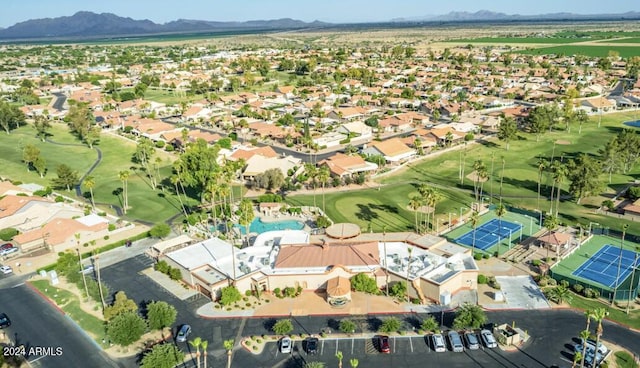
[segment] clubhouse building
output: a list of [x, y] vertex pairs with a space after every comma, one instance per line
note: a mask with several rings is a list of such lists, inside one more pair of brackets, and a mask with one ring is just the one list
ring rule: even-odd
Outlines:
[[374, 278], [379, 288], [408, 280], [408, 295], [423, 304], [434, 303], [448, 304], [452, 295], [462, 290], [477, 290], [478, 268], [468, 248], [453, 244], [440, 237], [410, 233], [362, 234], [357, 226], [350, 224], [337, 224], [330, 227], [324, 235], [312, 235], [302, 230], [287, 230], [266, 232], [258, 235], [251, 246], [241, 249], [234, 248], [231, 244], [216, 237], [195, 243], [185, 241], [182, 245], [177, 245], [158, 255], [159, 259], [165, 260], [170, 266], [180, 269], [184, 282], [214, 300], [218, 298], [221, 289], [233, 283], [241, 293], [251, 290], [271, 292], [277, 288], [294, 287], [309, 291], [325, 291], [331, 303], [341, 304], [350, 298], [350, 279], [361, 272]]

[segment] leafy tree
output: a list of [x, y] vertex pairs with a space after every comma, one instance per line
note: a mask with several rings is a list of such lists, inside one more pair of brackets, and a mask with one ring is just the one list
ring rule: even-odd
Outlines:
[[220, 303], [225, 306], [230, 305], [242, 299], [242, 295], [236, 287], [232, 285], [222, 288], [221, 292]]
[[25, 119], [25, 117], [21, 110], [16, 106], [10, 104], [4, 100], [0, 100], [0, 126], [4, 129], [7, 134], [10, 134], [10, 130], [17, 128]]
[[31, 144], [27, 144], [23, 149], [23, 162], [25, 162], [27, 166], [27, 171], [29, 171], [29, 169], [35, 162], [40, 156], [40, 151], [35, 145]]
[[134, 312], [129, 311], [117, 315], [107, 323], [107, 327], [106, 332], [111, 341], [124, 347], [130, 345], [139, 339], [143, 335], [147, 328], [147, 325], [144, 319]]
[[379, 332], [386, 333], [390, 333], [399, 331], [401, 327], [401, 323], [399, 319], [395, 317], [390, 317], [386, 319], [385, 319], [381, 325], [379, 329]]
[[503, 116], [501, 122], [499, 126], [498, 134], [497, 135], [499, 139], [505, 141], [506, 145], [506, 150], [509, 150], [510, 141], [514, 139], [517, 135], [517, 126], [515, 120], [510, 116]]
[[46, 161], [42, 156], [38, 156], [34, 162], [33, 161], [33, 165], [36, 171], [40, 176], [42, 178], [43, 178], [46, 171]]
[[34, 128], [36, 129], [37, 133], [37, 137], [39, 137], [43, 143], [45, 140], [48, 134], [48, 130], [52, 127], [48, 119], [43, 115], [37, 115], [34, 119]]
[[77, 171], [72, 170], [70, 167], [65, 164], [60, 164], [56, 170], [57, 178], [52, 180], [53, 184], [56, 188], [66, 188], [66, 190], [70, 190], [73, 185], [77, 183], [79, 179], [79, 175]]
[[131, 313], [136, 314], [138, 307], [134, 301], [127, 298], [125, 291], [120, 291], [115, 294], [115, 299], [112, 305], [105, 307], [104, 314], [105, 320], [109, 321], [122, 314]]
[[155, 301], [148, 304], [147, 309], [147, 319], [150, 329], [158, 330], [162, 330], [167, 327], [171, 326], [176, 320], [177, 315], [177, 311], [175, 307], [163, 301]]
[[440, 326], [438, 322], [436, 320], [434, 316], [429, 316], [429, 317], [423, 320], [421, 326], [422, 329], [426, 331], [430, 331], [434, 332], [438, 330]]
[[484, 311], [480, 306], [472, 304], [466, 303], [456, 311], [456, 316], [454, 320], [453, 325], [454, 329], [461, 329], [470, 327], [476, 329], [481, 327], [487, 321], [487, 317]]
[[349, 334], [353, 333], [354, 332], [356, 328], [356, 323], [349, 319], [344, 319], [340, 321], [339, 325], [339, 329], [342, 333]]
[[141, 363], [141, 368], [172, 368], [184, 361], [184, 352], [181, 350], [174, 344], [164, 343], [166, 344], [157, 344], [148, 352], [144, 356]]
[[155, 225], [150, 229], [149, 233], [152, 237], [159, 238], [163, 238], [169, 235], [171, 231], [171, 229], [169, 225], [165, 223], [159, 223]]
[[272, 168], [274, 169], [269, 169], [255, 177], [255, 182], [260, 188], [264, 188], [268, 190], [278, 189], [284, 185], [285, 181], [284, 176], [281, 170], [276, 168]]
[[379, 290], [377, 285], [375, 279], [371, 277], [364, 273], [360, 273], [350, 278], [352, 290], [373, 294], [378, 294]]
[[325, 228], [331, 225], [331, 223], [329, 219], [325, 216], [318, 216], [316, 219], [316, 223], [318, 227], [323, 228]]
[[272, 330], [275, 334], [280, 335], [286, 335], [293, 331], [293, 325], [290, 319], [281, 319], [276, 322], [272, 328]]
[[568, 177], [571, 182], [569, 188], [569, 192], [575, 197], [578, 204], [583, 197], [599, 193], [603, 188], [603, 184], [599, 179], [599, 175], [602, 171], [602, 167], [600, 163], [587, 154], [581, 153], [576, 160], [572, 159], [568, 161]]
[[95, 204], [93, 190], [96, 184], [95, 178], [92, 176], [87, 176], [83, 182], [84, 186], [88, 189], [89, 189], [92, 207], [95, 211]]
[[[70, 130], [82, 141], [86, 142], [90, 149], [97, 140], [96, 133], [99, 138], [99, 127], [94, 127], [95, 119], [87, 103], [71, 103], [71, 106], [65, 120], [69, 125]], [[97, 132], [94, 128], [98, 128]]]
[[201, 201], [203, 201], [205, 193], [219, 178], [221, 168], [217, 161], [219, 146], [215, 145], [209, 146], [204, 139], [198, 139], [196, 142], [188, 144], [186, 149], [174, 163], [174, 169], [179, 177], [182, 184], [191, 188], [200, 196]]

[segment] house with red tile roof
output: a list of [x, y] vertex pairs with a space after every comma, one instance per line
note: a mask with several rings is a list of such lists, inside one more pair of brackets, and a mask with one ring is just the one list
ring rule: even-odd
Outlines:
[[377, 170], [378, 166], [377, 164], [365, 161], [360, 155], [348, 155], [341, 153], [336, 153], [336, 154], [326, 159], [319, 162], [317, 166], [326, 166], [330, 169], [330, 174], [335, 177], [343, 177], [360, 173], [361, 172], [371, 172]]
[[409, 159], [416, 155], [416, 151], [408, 146], [399, 138], [392, 138], [387, 140], [373, 143], [369, 146], [362, 150], [365, 155], [382, 155], [388, 163], [398, 163]]
[[[13, 243], [24, 252], [29, 252], [40, 248], [44, 248], [56, 253], [75, 248], [82, 244], [102, 238], [109, 233], [108, 228], [109, 221], [105, 218], [95, 215], [89, 215], [77, 219], [63, 218], [59, 218], [53, 219], [43, 226], [17, 235], [13, 238]], [[80, 240], [76, 239], [76, 234], [80, 234]]]

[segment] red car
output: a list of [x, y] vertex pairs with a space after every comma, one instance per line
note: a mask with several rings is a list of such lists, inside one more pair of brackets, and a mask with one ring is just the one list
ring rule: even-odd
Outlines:
[[13, 248], [13, 245], [10, 243], [6, 243], [0, 246], [0, 250], [8, 249], [9, 248]]
[[384, 335], [380, 335], [379, 337], [378, 335], [378, 346], [381, 353], [383, 353], [387, 354], [391, 352], [389, 342], [389, 337]]

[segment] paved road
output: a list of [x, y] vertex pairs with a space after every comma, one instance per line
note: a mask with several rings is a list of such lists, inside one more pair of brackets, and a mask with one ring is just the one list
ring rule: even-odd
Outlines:
[[0, 310], [8, 315], [12, 321], [12, 326], [5, 330], [13, 342], [26, 347], [41, 347], [60, 348], [61, 356], [32, 355], [27, 357], [30, 362], [30, 366], [35, 368], [102, 367], [123, 367], [111, 360], [69, 319], [27, 286], [23, 285], [0, 290]]
[[[568, 310], [529, 310], [525, 311], [501, 311], [487, 313], [491, 322], [510, 323], [514, 322], [532, 336], [531, 342], [521, 351], [509, 352], [483, 350], [459, 354], [449, 352], [436, 354], [426, 345], [422, 337], [394, 339], [396, 353], [384, 356], [377, 353], [370, 341], [325, 341], [318, 356], [311, 358], [332, 365], [336, 365], [335, 350], [343, 351], [347, 365], [350, 358], [358, 358], [362, 366], [393, 367], [423, 367], [427, 356], [429, 360], [447, 367], [493, 367], [516, 368], [522, 367], [541, 368], [556, 364], [570, 366], [570, 347], [578, 332], [586, 326], [582, 313]], [[193, 326], [193, 337], [198, 336], [209, 341], [209, 361], [212, 366], [225, 365], [226, 357], [221, 341], [245, 336], [268, 334], [275, 319], [266, 318], [244, 319], [219, 319], [207, 320], [197, 317], [195, 310], [207, 301], [203, 298], [189, 301], [180, 301], [147, 277], [139, 275], [139, 271], [151, 265], [151, 261], [142, 254], [102, 270], [102, 278], [110, 286], [112, 291], [123, 290], [138, 303], [143, 304], [152, 300], [164, 300], [175, 306], [178, 311], [178, 321], [173, 327], [173, 332], [182, 322]], [[310, 358], [304, 354], [296, 352], [290, 357], [278, 353], [275, 343], [270, 343], [263, 354], [256, 356], [241, 349], [235, 350], [232, 367], [302, 367]], [[604, 338], [633, 351], [640, 351], [640, 335], [623, 327], [606, 322], [604, 328]], [[292, 317], [295, 329], [293, 333], [316, 334], [328, 326], [336, 331], [340, 317], [315, 317]], [[352, 317], [358, 325], [375, 331], [385, 316]], [[408, 326], [417, 326], [427, 314], [406, 314], [397, 316]], [[443, 314], [444, 326], [451, 326], [453, 314]], [[178, 344], [185, 352], [189, 352], [188, 344]]]

